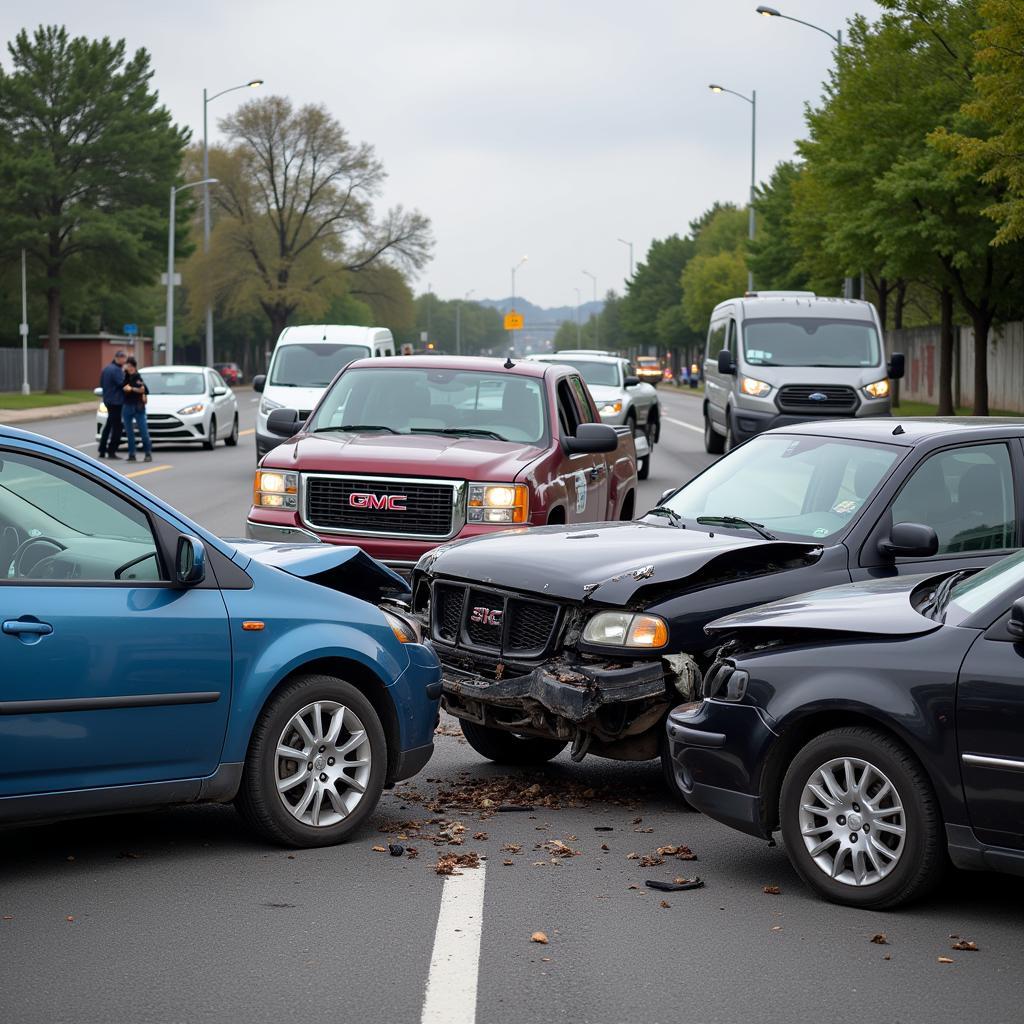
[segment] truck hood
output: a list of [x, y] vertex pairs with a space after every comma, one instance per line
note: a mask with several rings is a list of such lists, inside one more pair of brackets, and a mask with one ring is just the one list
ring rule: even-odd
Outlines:
[[574, 601], [586, 600], [615, 606], [642, 605], [679, 590], [679, 581], [690, 580], [696, 585], [736, 580], [810, 563], [820, 558], [821, 548], [812, 544], [766, 541], [718, 531], [709, 532], [636, 522], [623, 522], [519, 529], [444, 545], [423, 556], [417, 568], [434, 574]]
[[251, 559], [289, 574], [375, 604], [386, 597], [402, 597], [408, 594], [410, 588], [404, 579], [357, 547], [313, 543], [295, 544], [275, 544], [239, 539], [229, 541], [244, 559]]
[[912, 591], [935, 574], [921, 575], [853, 583], [819, 590], [754, 607], [719, 618], [705, 626], [705, 632], [717, 638], [730, 634], [758, 632], [780, 633], [796, 630], [801, 631], [901, 636], [921, 635], [939, 629], [942, 624], [917, 612], [911, 604]]
[[511, 481], [543, 453], [535, 446], [489, 439], [427, 434], [395, 435], [379, 432], [302, 435], [277, 447], [264, 458], [263, 467], [314, 472], [356, 473], [447, 478], [460, 480]]

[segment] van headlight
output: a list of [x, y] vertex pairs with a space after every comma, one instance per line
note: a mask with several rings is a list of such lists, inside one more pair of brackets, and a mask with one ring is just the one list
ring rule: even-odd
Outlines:
[[467, 507], [467, 522], [475, 524], [523, 524], [528, 521], [529, 509], [529, 495], [527, 485], [510, 483], [504, 484], [470, 483]]
[[280, 403], [278, 403], [268, 398], [265, 397], [261, 399], [259, 410], [261, 414], [266, 415], [273, 411], [285, 407]]
[[863, 388], [864, 392], [871, 398], [878, 399], [888, 397], [890, 393], [890, 383], [887, 377], [867, 385]]
[[584, 642], [598, 645], [644, 649], [660, 649], [668, 643], [669, 633], [666, 621], [657, 616], [645, 614], [634, 614], [623, 612], [602, 612], [591, 618], [584, 629], [583, 638]]
[[766, 382], [750, 377], [742, 376], [739, 390], [744, 394], [755, 397], [761, 397], [765, 396], [772, 390], [772, 386]]
[[255, 475], [254, 484], [253, 505], [257, 507], [270, 508], [297, 509], [297, 492], [298, 474], [267, 470], [258, 470]]

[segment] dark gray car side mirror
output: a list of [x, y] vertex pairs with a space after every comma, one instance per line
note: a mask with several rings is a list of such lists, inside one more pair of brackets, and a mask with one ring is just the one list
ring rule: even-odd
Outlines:
[[563, 448], [567, 454], [604, 453], [614, 452], [618, 446], [618, 435], [614, 427], [604, 424], [580, 424], [574, 437], [563, 438]]
[[724, 349], [718, 353], [717, 361], [719, 373], [727, 375], [736, 375], [736, 365], [732, 353], [728, 350]]
[[267, 426], [268, 431], [277, 436], [290, 437], [297, 433], [301, 424], [297, 410], [292, 409], [278, 409], [273, 411], [268, 415]]
[[926, 524], [902, 522], [893, 525], [889, 538], [881, 540], [878, 544], [878, 550], [881, 555], [892, 558], [897, 557], [930, 557], [938, 552], [938, 538], [934, 529]]
[[203, 582], [205, 578], [205, 564], [206, 560], [205, 547], [199, 539], [191, 536], [180, 536], [178, 540], [175, 564], [175, 582], [182, 587], [193, 587]]
[[1007, 632], [1012, 636], [1018, 639], [1024, 639], [1024, 598], [1021, 598], [1014, 602], [1011, 608], [1009, 618], [1006, 625]]
[[255, 392], [260, 393], [264, 392], [267, 376], [261, 373], [260, 375], [255, 375], [252, 380], [252, 387]]

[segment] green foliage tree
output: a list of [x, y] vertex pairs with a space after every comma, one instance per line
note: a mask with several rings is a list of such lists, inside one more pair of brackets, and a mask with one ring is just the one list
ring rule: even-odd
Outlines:
[[802, 173], [802, 167], [795, 162], [785, 161], [776, 166], [768, 182], [757, 188], [755, 196], [755, 209], [757, 216], [757, 235], [749, 247], [748, 262], [758, 288], [772, 290], [806, 290], [811, 286], [810, 275], [801, 262], [802, 252], [794, 230], [795, 199], [794, 187]]
[[[9, 254], [25, 247], [45, 286], [49, 348], [48, 391], [59, 390], [59, 348], [63, 295], [71, 282], [88, 277], [90, 287], [127, 287], [151, 281], [158, 271], [166, 242], [168, 192], [178, 173], [188, 133], [176, 126], [150, 86], [152, 74], [148, 52], [140, 50], [128, 58], [123, 40], [72, 38], [62, 26], [39, 27], [31, 36], [23, 29], [8, 47], [9, 67], [0, 68], [0, 244]], [[182, 205], [182, 223], [187, 223], [188, 209]]]
[[718, 204], [700, 222], [694, 238], [695, 252], [681, 274], [682, 309], [686, 324], [696, 333], [704, 333], [711, 313], [717, 303], [733, 295], [742, 295], [746, 288], [747, 276], [746, 256], [747, 234], [747, 211], [730, 204]]
[[431, 291], [415, 297], [414, 306], [414, 318], [411, 326], [399, 329], [395, 332], [397, 341], [411, 343], [418, 349], [422, 348], [421, 334], [426, 333], [429, 342], [434, 344], [436, 351], [455, 354], [457, 333], [459, 338], [458, 347], [462, 355], [504, 354], [507, 348], [507, 339], [502, 314], [497, 310], [479, 303], [457, 299], [444, 301]]
[[681, 274], [696, 249], [692, 239], [672, 235], [664, 239], [653, 241], [644, 260], [638, 263], [621, 304], [621, 317], [623, 334], [627, 345], [648, 346], [655, 343], [667, 347], [685, 344], [690, 338], [690, 331], [681, 314], [682, 293]]

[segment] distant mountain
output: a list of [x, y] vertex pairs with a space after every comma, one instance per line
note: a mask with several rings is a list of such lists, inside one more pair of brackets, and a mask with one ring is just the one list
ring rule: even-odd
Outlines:
[[[510, 297], [496, 300], [488, 299], [475, 300], [481, 305], [492, 308], [504, 313], [514, 306], [515, 310], [524, 316], [524, 324], [527, 329], [541, 326], [555, 328], [564, 321], [574, 322], [577, 310], [572, 306], [544, 308], [538, 306], [518, 295], [514, 300]], [[579, 308], [580, 323], [584, 323], [593, 315], [599, 314], [603, 308], [603, 301], [583, 303]]]

